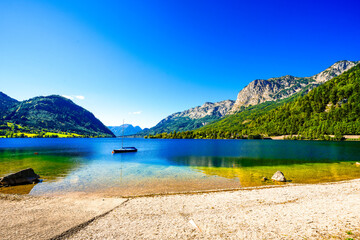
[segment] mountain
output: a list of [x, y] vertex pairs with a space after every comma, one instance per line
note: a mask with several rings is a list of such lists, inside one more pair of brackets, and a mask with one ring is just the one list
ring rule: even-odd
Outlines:
[[144, 135], [149, 134], [155, 134], [164, 132], [183, 131], [187, 131], [196, 129], [212, 122], [221, 118], [233, 107], [234, 101], [230, 100], [227, 100], [219, 102], [214, 103], [208, 102], [204, 103], [202, 106], [198, 106], [184, 111], [175, 113], [167, 117], [162, 120], [154, 127], [143, 131], [140, 133]]
[[117, 126], [108, 126], [108, 127], [112, 132], [115, 136], [122, 136], [123, 134], [123, 129], [124, 131], [124, 136], [133, 135], [138, 133], [143, 130], [138, 126], [134, 126], [130, 124], [123, 124], [125, 125]]
[[[308, 93], [310, 91], [318, 86], [350, 69], [360, 62], [345, 60], [337, 62], [325, 70], [311, 77], [296, 77], [289, 75], [276, 78], [271, 78], [267, 80], [259, 79], [253, 81], [240, 91], [237, 97], [236, 102], [229, 100], [216, 103], [206, 103], [202, 106], [195, 107], [184, 111], [175, 113], [162, 120], [154, 127], [140, 132], [143, 135], [152, 134], [152, 135], [164, 132], [183, 131], [191, 131], [199, 128], [203, 129], [212, 128], [215, 126], [221, 129], [225, 126], [229, 127], [236, 122], [243, 121], [242, 119], [253, 119], [271, 110]], [[241, 115], [231, 116], [242, 111]]]
[[242, 107], [247, 107], [251, 105], [253, 106], [265, 102], [270, 101], [274, 101], [287, 98], [301, 91], [306, 87], [312, 89], [329, 80], [339, 75], [353, 67], [359, 63], [354, 61], [347, 61], [346, 60], [337, 62], [325, 70], [311, 77], [296, 77], [289, 75], [281, 77], [275, 78], [271, 78], [267, 80], [259, 79], [253, 81], [240, 91], [238, 95], [235, 103], [233, 107], [229, 112], [230, 115], [241, 110]]
[[254, 121], [247, 124], [246, 128], [248, 132], [256, 133], [256, 132], [269, 135], [299, 134], [311, 139], [320, 137], [324, 135], [341, 135], [346, 134], [355, 135], [360, 134], [360, 66], [359, 64], [348, 71], [316, 88], [306, 95], [279, 108], [275, 109], [264, 115]]
[[[294, 95], [292, 100], [286, 99], [275, 102], [268, 102], [257, 105], [236, 114], [227, 117], [213, 124], [196, 130], [204, 135], [209, 135], [214, 131], [232, 134], [251, 135], [255, 135], [259, 134], [267, 136], [282, 135], [300, 135], [307, 139], [322, 139], [329, 135], [334, 135], [339, 140], [343, 134], [356, 135], [360, 134], [360, 63], [354, 67], [340, 75], [335, 77], [304, 95], [298, 94]], [[265, 111], [260, 110], [262, 105]]]
[[18, 101], [12, 98], [1, 92], [0, 93], [0, 115], [18, 103]]
[[294, 94], [287, 98], [279, 100], [273, 101], [269, 101], [265, 102], [255, 105], [246, 107], [242, 107], [240, 111], [233, 114], [229, 114], [222, 118], [216, 121], [196, 130], [202, 132], [213, 131], [228, 132], [228, 131], [232, 132], [241, 133], [246, 128], [245, 123], [252, 121], [256, 119], [274, 109], [284, 105], [285, 104], [294, 101], [298, 98], [307, 94], [311, 89], [309, 85], [299, 92]]
[[7, 102], [12, 104], [7, 111], [1, 112], [1, 121], [3, 124], [10, 123], [35, 130], [41, 131], [74, 133], [87, 136], [93, 136], [114, 137], [113, 133], [99, 120], [90, 112], [74, 103], [70, 100], [60, 96], [54, 95], [43, 97], [37, 97], [20, 102], [14, 101], [7, 98]]

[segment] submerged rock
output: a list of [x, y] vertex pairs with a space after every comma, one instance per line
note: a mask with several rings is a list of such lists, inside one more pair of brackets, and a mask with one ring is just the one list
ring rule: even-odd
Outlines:
[[286, 182], [286, 179], [284, 175], [281, 171], [277, 171], [272, 177], [271, 179], [275, 181], [282, 182]]
[[35, 182], [39, 182], [39, 180], [40, 176], [36, 174], [32, 168], [28, 168], [12, 174], [10, 174], [4, 177], [0, 178], [0, 185], [7, 186], [11, 186], [25, 184], [31, 184]]

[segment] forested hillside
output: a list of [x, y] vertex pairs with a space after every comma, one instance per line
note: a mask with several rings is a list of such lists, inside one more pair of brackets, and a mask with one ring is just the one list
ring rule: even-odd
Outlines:
[[1, 99], [5, 100], [0, 115], [0, 136], [13, 137], [43, 137], [47, 136], [60, 137], [113, 137], [113, 133], [99, 120], [90, 112], [74, 103], [70, 100], [60, 96], [55, 95], [43, 97], [37, 97], [20, 102], [17, 101], [8, 97], [4, 94], [7, 97], [1, 96]]
[[[276, 108], [305, 94], [311, 90], [350, 69], [359, 63], [358, 61], [351, 61], [343, 60], [335, 63], [323, 71], [311, 77], [297, 77], [289, 75], [267, 79], [258, 79], [251, 82], [239, 92], [236, 102], [229, 100], [216, 103], [206, 103], [203, 105], [170, 115], [162, 120], [155, 126], [149, 129], [142, 131], [139, 135], [154, 135], [165, 132], [167, 133], [191, 131], [201, 128], [201, 132], [206, 129], [220, 131], [241, 131], [247, 126], [238, 123], [245, 123], [255, 119], [272, 109]], [[227, 116], [235, 114], [229, 117]]]
[[286, 135], [293, 134], [298, 134], [302, 135], [306, 138], [320, 138], [325, 135], [360, 134], [360, 65], [357, 65], [348, 71], [337, 77], [316, 88], [306, 95], [292, 102], [273, 110], [266, 114], [256, 119], [245, 124], [246, 128], [241, 132], [245, 134]]
[[241, 112], [194, 131], [189, 132], [165, 134], [160, 135], [156, 137], [196, 138], [242, 138], [245, 136], [260, 137], [283, 135], [300, 135], [306, 139], [323, 139], [328, 138], [328, 135], [334, 135], [339, 140], [343, 134], [356, 135], [360, 134], [360, 64], [351, 69], [314, 89], [305, 95], [306, 90], [290, 98], [275, 102], [268, 102], [245, 109]]
[[14, 106], [18, 103], [18, 101], [12, 98], [1, 92], [0, 93], [0, 116], [4, 115], [6, 111], [10, 108]]

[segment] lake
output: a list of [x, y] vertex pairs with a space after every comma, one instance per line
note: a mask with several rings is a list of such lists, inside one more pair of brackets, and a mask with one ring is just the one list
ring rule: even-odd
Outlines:
[[112, 150], [121, 147], [121, 138], [86, 139], [30, 139], [0, 139], [0, 177], [30, 167], [34, 169], [36, 173], [40, 175], [43, 181], [37, 184], [0, 188], [0, 192], [39, 195], [57, 195], [74, 193], [93, 194], [99, 194], [103, 196], [123, 196], [179, 192], [211, 190], [273, 185], [273, 181], [261, 182], [262, 177], [270, 178], [279, 169], [291, 183], [315, 183], [345, 180], [360, 178], [360, 168], [353, 163], [359, 160], [360, 142], [293, 141], [255, 140], [220, 140], [154, 139], [124, 138], [124, 146], [134, 146], [138, 148], [138, 152], [134, 153], [112, 154]]

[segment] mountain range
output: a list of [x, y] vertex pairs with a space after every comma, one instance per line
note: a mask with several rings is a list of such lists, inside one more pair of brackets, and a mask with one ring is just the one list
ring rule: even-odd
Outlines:
[[112, 132], [115, 136], [122, 136], [122, 135], [126, 136], [133, 135], [138, 133], [143, 130], [138, 126], [134, 126], [130, 124], [122, 124], [124, 125], [116, 126], [108, 126], [108, 127]]
[[23, 101], [18, 101], [1, 92], [0, 93], [0, 123], [3, 136], [8, 131], [14, 131], [14, 125], [16, 127], [15, 131], [25, 133], [46, 133], [44, 132], [75, 134], [81, 136], [89, 136], [93, 137], [97, 136], [106, 137], [114, 137], [114, 134], [99, 120], [90, 112], [74, 103], [70, 100], [61, 96], [56, 95], [36, 97]]
[[198, 106], [184, 111], [175, 113], [169, 116], [162, 120], [154, 127], [143, 131], [140, 133], [144, 135], [151, 134], [156, 134], [164, 132], [183, 131], [187, 131], [196, 129], [206, 125], [219, 119], [226, 115], [226, 113], [234, 106], [234, 101], [230, 100], [226, 100], [219, 102], [214, 103], [208, 102], [204, 103], [202, 106]]
[[[360, 135], [360, 64], [358, 64], [348, 70], [313, 89], [310, 92], [304, 89], [287, 98], [275, 101], [269, 101], [245, 108], [236, 113], [228, 115], [222, 119], [198, 129], [191, 131], [156, 134], [155, 138], [194, 138], [223, 139], [262, 138], [272, 136], [279, 136], [283, 135], [293, 139], [341, 140], [344, 135]], [[150, 134], [150, 138], [155, 137]]]
[[246, 107], [252, 105], [256, 105], [265, 102], [270, 101], [274, 101], [284, 99], [289, 97], [306, 88], [310, 90], [331, 79], [342, 74], [344, 72], [355, 66], [360, 62], [348, 61], [339, 61], [334, 64], [325, 70], [313, 76], [309, 77], [296, 77], [289, 75], [285, 76], [276, 78], [271, 78], [266, 80], [260, 79], [252, 81], [252, 82], [239, 92], [235, 103], [233, 107], [229, 113], [233, 113], [241, 110], [241, 107]]
[[[179, 132], [186, 132], [187, 136], [181, 137], [193, 137], [197, 134], [202, 137], [215, 136], [219, 137], [230, 136], [261, 134], [261, 135], [302, 134], [308, 138], [330, 134], [360, 134], [360, 127], [357, 121], [360, 103], [359, 62], [343, 60], [335, 63], [325, 70], [311, 77], [297, 77], [289, 75], [281, 77], [266, 79], [258, 79], [251, 82], [239, 92], [236, 101], [229, 100], [213, 103], [207, 102], [200, 106], [172, 114], [162, 120], [155, 126], [149, 129], [142, 129], [128, 124], [124, 125], [124, 135], [153, 135], [161, 133], [169, 133], [176, 137]], [[17, 136], [40, 136], [112, 137], [122, 135], [123, 126], [113, 126], [107, 127], [90, 112], [66, 98], [56, 95], [35, 97], [24, 101], [19, 101], [0, 92], [0, 136], [10, 137]]]
[[155, 126], [146, 131], [141, 132], [143, 135], [160, 133], [165, 132], [169, 133], [174, 131], [178, 132], [194, 130], [200, 128], [206, 129], [212, 124], [216, 124], [217, 121], [223, 122], [222, 119], [226, 119], [227, 117], [243, 111], [247, 108], [247, 113], [244, 115], [253, 114], [256, 116], [261, 112], [265, 112], [295, 99], [296, 97], [304, 95], [313, 89], [352, 68], [360, 62], [343, 60], [335, 63], [331, 66], [323, 71], [311, 77], [298, 77], [287, 75], [282, 77], [272, 78], [266, 80], [262, 79], [258, 79], [251, 82], [239, 92], [236, 101], [228, 100], [215, 103], [209, 103], [180, 112], [172, 114], [162, 120]]
[[227, 132], [231, 135], [237, 134], [244, 135], [261, 135], [265, 136], [290, 135], [302, 136], [307, 139], [321, 139], [333, 135], [340, 140], [342, 135], [360, 135], [360, 63], [349, 70], [338, 76], [328, 80], [323, 84], [304, 95], [298, 94], [293, 97], [276, 102], [263, 103], [235, 114], [229, 116], [215, 123], [196, 130], [203, 133], [200, 135], [207, 135], [213, 132]]

